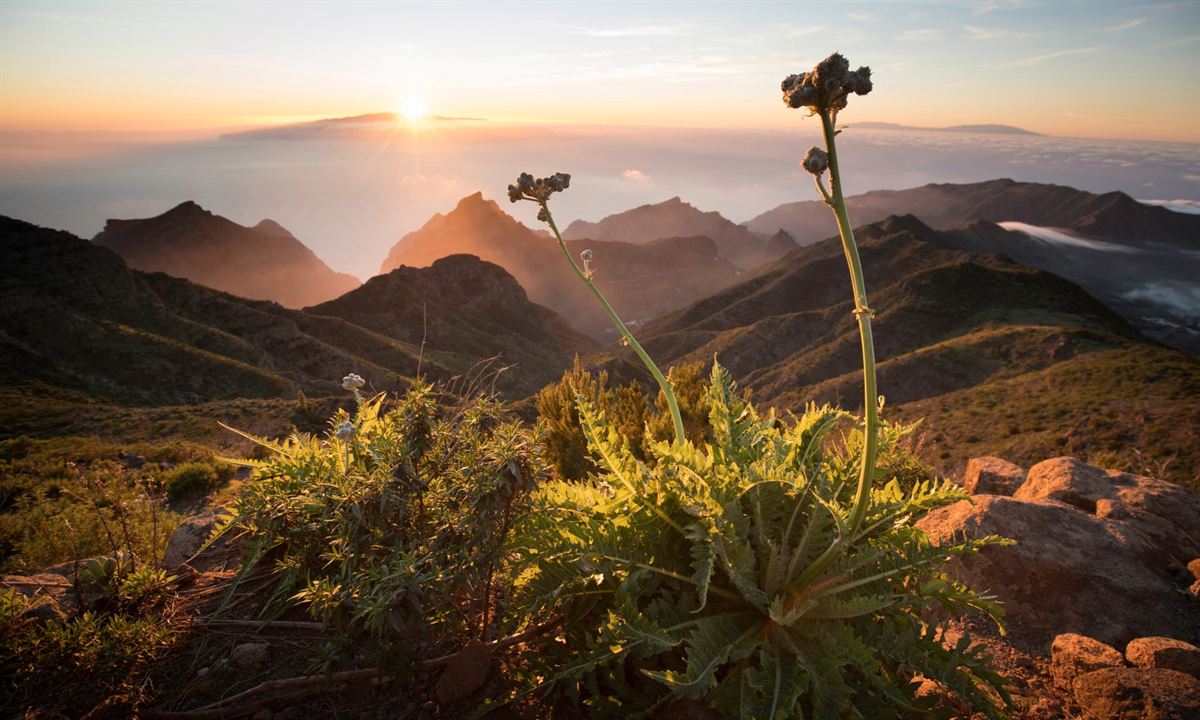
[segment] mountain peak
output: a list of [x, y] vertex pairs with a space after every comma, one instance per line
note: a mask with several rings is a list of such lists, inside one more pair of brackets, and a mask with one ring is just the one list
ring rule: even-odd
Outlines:
[[193, 200], [185, 200], [162, 215], [167, 216], [212, 216], [213, 213], [205, 209]]
[[277, 237], [294, 238], [293, 234], [277, 222], [268, 218], [262, 220], [251, 229], [259, 232]]

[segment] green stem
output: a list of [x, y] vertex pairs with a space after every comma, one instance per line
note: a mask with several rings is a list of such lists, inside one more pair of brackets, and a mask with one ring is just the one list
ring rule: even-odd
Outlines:
[[588, 275], [582, 271], [571, 254], [554, 221], [548, 205], [541, 201], [540, 206], [545, 215], [547, 224], [555, 235], [561, 250], [577, 276], [591, 291], [606, 312], [611, 321], [653, 376], [665, 396], [673, 422], [676, 442], [681, 443], [685, 441], [684, 428], [677, 400], [670, 383], [658, 367], [635, 338]]
[[848, 530], [851, 536], [855, 534], [863, 521], [867, 508], [878, 448], [878, 429], [879, 425], [876, 369], [871, 320], [873, 314], [868, 305], [863, 270], [846, 208], [836, 151], [834, 123], [829, 111], [820, 111], [820, 115], [828, 154], [832, 194], [831, 206], [835, 215], [850, 275], [855, 305], [854, 313], [857, 319], [861, 344], [864, 379], [864, 446], [859, 480]]

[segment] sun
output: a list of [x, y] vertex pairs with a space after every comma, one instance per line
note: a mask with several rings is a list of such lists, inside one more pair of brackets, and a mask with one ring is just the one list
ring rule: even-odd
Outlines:
[[402, 97], [398, 102], [396, 108], [399, 115], [403, 117], [410, 123], [417, 123], [426, 117], [428, 113], [428, 106], [424, 99], [418, 96], [410, 96]]

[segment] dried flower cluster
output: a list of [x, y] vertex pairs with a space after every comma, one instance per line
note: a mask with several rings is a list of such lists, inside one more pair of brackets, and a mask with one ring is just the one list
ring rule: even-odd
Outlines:
[[814, 175], [820, 176], [829, 168], [829, 155], [823, 150], [814, 146], [809, 149], [801, 162], [801, 166], [806, 170]]
[[819, 63], [812, 71], [787, 77], [782, 83], [783, 101], [791, 108], [808, 107], [813, 113], [834, 112], [846, 107], [849, 94], [866, 95], [873, 89], [870, 68], [864, 66], [850, 72], [848, 60], [839, 53], [835, 53]]
[[342, 382], [342, 387], [346, 390], [351, 391], [355, 391], [359, 390], [365, 386], [365, 380], [360, 376], [354, 373], [350, 373], [349, 375], [345, 376]]
[[550, 176], [543, 178], [534, 178], [530, 173], [521, 173], [518, 178], [517, 183], [508, 186], [508, 195], [511, 202], [515, 203], [521, 200], [531, 200], [544, 207], [538, 212], [538, 219], [544, 222], [548, 219], [544, 206], [546, 202], [553, 193], [563, 191], [569, 187], [571, 174], [557, 172]]

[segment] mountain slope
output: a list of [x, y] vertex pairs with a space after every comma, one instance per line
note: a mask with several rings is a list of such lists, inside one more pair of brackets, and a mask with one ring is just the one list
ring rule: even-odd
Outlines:
[[[685, 236], [705, 236], [714, 239], [721, 256], [743, 268], [750, 268], [779, 256], [768, 254], [768, 245], [762, 238], [725, 218], [715, 211], [704, 212], [676, 197], [663, 202], [645, 205], [605, 217], [597, 222], [573, 221], [562, 234], [566, 240], [592, 239], [642, 244], [661, 238]], [[770, 231], [758, 233], [765, 237], [776, 231], [774, 227]]]
[[289, 307], [299, 308], [341, 295], [359, 284], [357, 279], [347, 274], [334, 272], [307, 247], [276, 222], [268, 219], [251, 228], [242, 226], [187, 201], [157, 217], [131, 220], [110, 220], [93, 241], [118, 253], [133, 267], [140, 270], [162, 272], [244, 297], [272, 300]]
[[[975, 437], [996, 443], [1021, 430], [1024, 413], [1007, 413], [1003, 403], [995, 404], [996, 388], [1040, 387], [1039, 395], [1013, 397], [1039, 416], [1051, 414], [1056, 403], [1065, 411], [1055, 416], [1058, 428], [1089, 422], [1089, 412], [1113, 416], [1111, 431], [1079, 446], [1092, 451], [1108, 450], [1108, 438], [1121, 436], [1153, 438], [1138, 449], [1150, 455], [1194, 454], [1180, 434], [1200, 432], [1200, 393], [1171, 396], [1153, 415], [1123, 415], [1120, 408], [1146, 405], [1140, 392], [1157, 386], [1161, 367], [1173, 368], [1179, 388], [1200, 388], [1200, 361], [1149, 341], [1119, 316], [1070, 281], [996, 255], [965, 252], [957, 247], [984, 226], [941, 234], [908, 215], [856, 229], [873, 310], [880, 391], [898, 417], [912, 417], [925, 410], [931, 432], [941, 432], [942, 398], [956, 398], [945, 418], [960, 443], [968, 437], [962, 418], [970, 418]], [[715, 354], [763, 405], [799, 409], [808, 401], [832, 401], [853, 408], [861, 405], [860, 348], [841, 249], [836, 237], [798, 249], [758, 275], [649, 325], [643, 333], [648, 351], [666, 363], [709, 359]], [[1128, 373], [1109, 396], [1094, 390], [1099, 378], [1088, 379], [1069, 368], [1111, 366]], [[1031, 457], [1057, 450], [1047, 432], [1022, 450]], [[1185, 424], [1146, 425], [1147, 417], [1194, 418]], [[1050, 393], [1038, 376], [1048, 373], [1065, 381]], [[1132, 445], [1117, 449], [1133, 459]]]
[[[1200, 218], [1137, 202], [1123, 193], [1092, 194], [1063, 186], [997, 180], [980, 183], [935, 185], [897, 191], [877, 191], [847, 198], [850, 215], [858, 222], [874, 223], [890, 215], [913, 213], [933, 228], [952, 230], [980, 220], [1004, 225], [1010, 232], [984, 224], [959, 237], [956, 246], [975, 252], [1002, 253], [1023, 264], [1047, 270], [1078, 283], [1152, 338], [1191, 352], [1200, 352], [1200, 290], [1194, 278], [1200, 277]], [[780, 206], [749, 221], [748, 228], [764, 233], [782, 227], [803, 245], [836, 233], [832, 216], [822, 202], [806, 201]]]
[[469, 352], [482, 358], [498, 356], [502, 365], [516, 364], [507, 380], [522, 394], [530, 394], [557, 378], [576, 354], [595, 349], [595, 343], [549, 309], [530, 302], [523, 287], [505, 269], [471, 255], [453, 255], [434, 261], [429, 268], [420, 269], [404, 266], [369, 280], [366, 284], [338, 298], [308, 309], [308, 314], [320, 317], [337, 317], [404, 342], [447, 352]]
[[[391, 310], [410, 324], [409, 332], [383, 334], [346, 319], [284, 308], [272, 302], [247, 300], [160, 273], [133, 271], [112, 251], [71, 235], [0, 217], [0, 384], [10, 388], [41, 386], [60, 388], [102, 401], [138, 404], [174, 404], [245, 398], [293, 397], [301, 390], [308, 394], [341, 394], [340, 379], [351, 370], [365, 377], [374, 388], [397, 388], [418, 370], [434, 381], [465, 373], [490, 354], [497, 340], [487, 336], [488, 326], [474, 326], [457, 335], [455, 348], [420, 347], [420, 318], [413, 319], [411, 305]], [[566, 323], [541, 307], [513, 305], [511, 288], [502, 296], [489, 295], [490, 287], [455, 288], [456, 276], [431, 269], [414, 272], [412, 283], [442, 287], [441, 294], [422, 309], [431, 327], [438, 327], [444, 317], [458, 317], [469, 302], [513, 309], [532, 327], [544, 321], [550, 338]], [[496, 387], [516, 398], [528, 393], [529, 380], [501, 377]], [[552, 366], [525, 368], [528, 373], [553, 376], [569, 365], [571, 358], [553, 359]]]
[[[615, 339], [608, 318], [570, 268], [555, 241], [541, 233], [535, 232], [501, 210], [500, 206], [477, 193], [462, 199], [451, 213], [434, 215], [423, 227], [405, 236], [390, 251], [380, 270], [385, 273], [402, 265], [422, 268], [449, 254], [468, 253], [503, 267], [519, 281], [533, 301], [554, 309], [575, 327], [598, 339]], [[643, 245], [624, 242], [580, 240], [567, 243], [576, 259], [583, 249], [593, 250], [596, 282], [619, 313], [628, 321], [637, 322], [683, 306], [738, 279], [739, 270], [718, 254], [716, 244], [707, 237], [668, 237]]]

